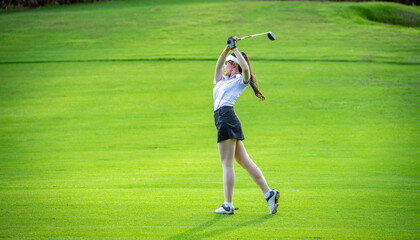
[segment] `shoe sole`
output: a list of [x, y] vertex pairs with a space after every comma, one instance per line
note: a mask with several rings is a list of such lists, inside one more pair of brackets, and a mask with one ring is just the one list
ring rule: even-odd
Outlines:
[[278, 201], [278, 200], [280, 196], [279, 192], [277, 192], [276, 195], [275, 201], [276, 203], [274, 208], [271, 214], [273, 214], [277, 213], [277, 210], [279, 206]]

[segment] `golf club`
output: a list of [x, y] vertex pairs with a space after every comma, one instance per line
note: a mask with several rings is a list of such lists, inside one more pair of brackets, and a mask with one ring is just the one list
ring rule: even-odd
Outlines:
[[248, 36], [243, 36], [245, 37], [238, 38], [238, 41], [244, 39], [257, 36], [268, 34], [267, 35], [270, 40], [275, 40], [276, 38], [273, 32], [264, 32], [266, 33], [261, 33]]

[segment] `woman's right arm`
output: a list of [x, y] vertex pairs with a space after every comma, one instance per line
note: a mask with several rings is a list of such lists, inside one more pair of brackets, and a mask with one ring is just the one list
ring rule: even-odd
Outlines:
[[230, 49], [229, 45], [227, 45], [225, 49], [223, 51], [219, 57], [217, 62], [216, 64], [215, 75], [215, 79], [214, 77], [215, 83], [216, 83], [222, 79], [223, 75], [223, 66], [227, 57], [229, 53]]

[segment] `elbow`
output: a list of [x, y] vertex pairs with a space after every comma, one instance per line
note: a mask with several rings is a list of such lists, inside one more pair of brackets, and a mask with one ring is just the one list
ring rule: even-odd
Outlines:
[[250, 82], [250, 73], [249, 69], [245, 69], [243, 72], [244, 83], [247, 84]]

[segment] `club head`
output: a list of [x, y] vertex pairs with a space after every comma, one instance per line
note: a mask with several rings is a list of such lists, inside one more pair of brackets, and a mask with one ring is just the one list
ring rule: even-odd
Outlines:
[[273, 32], [268, 32], [267, 35], [270, 40], [275, 40], [276, 38]]

